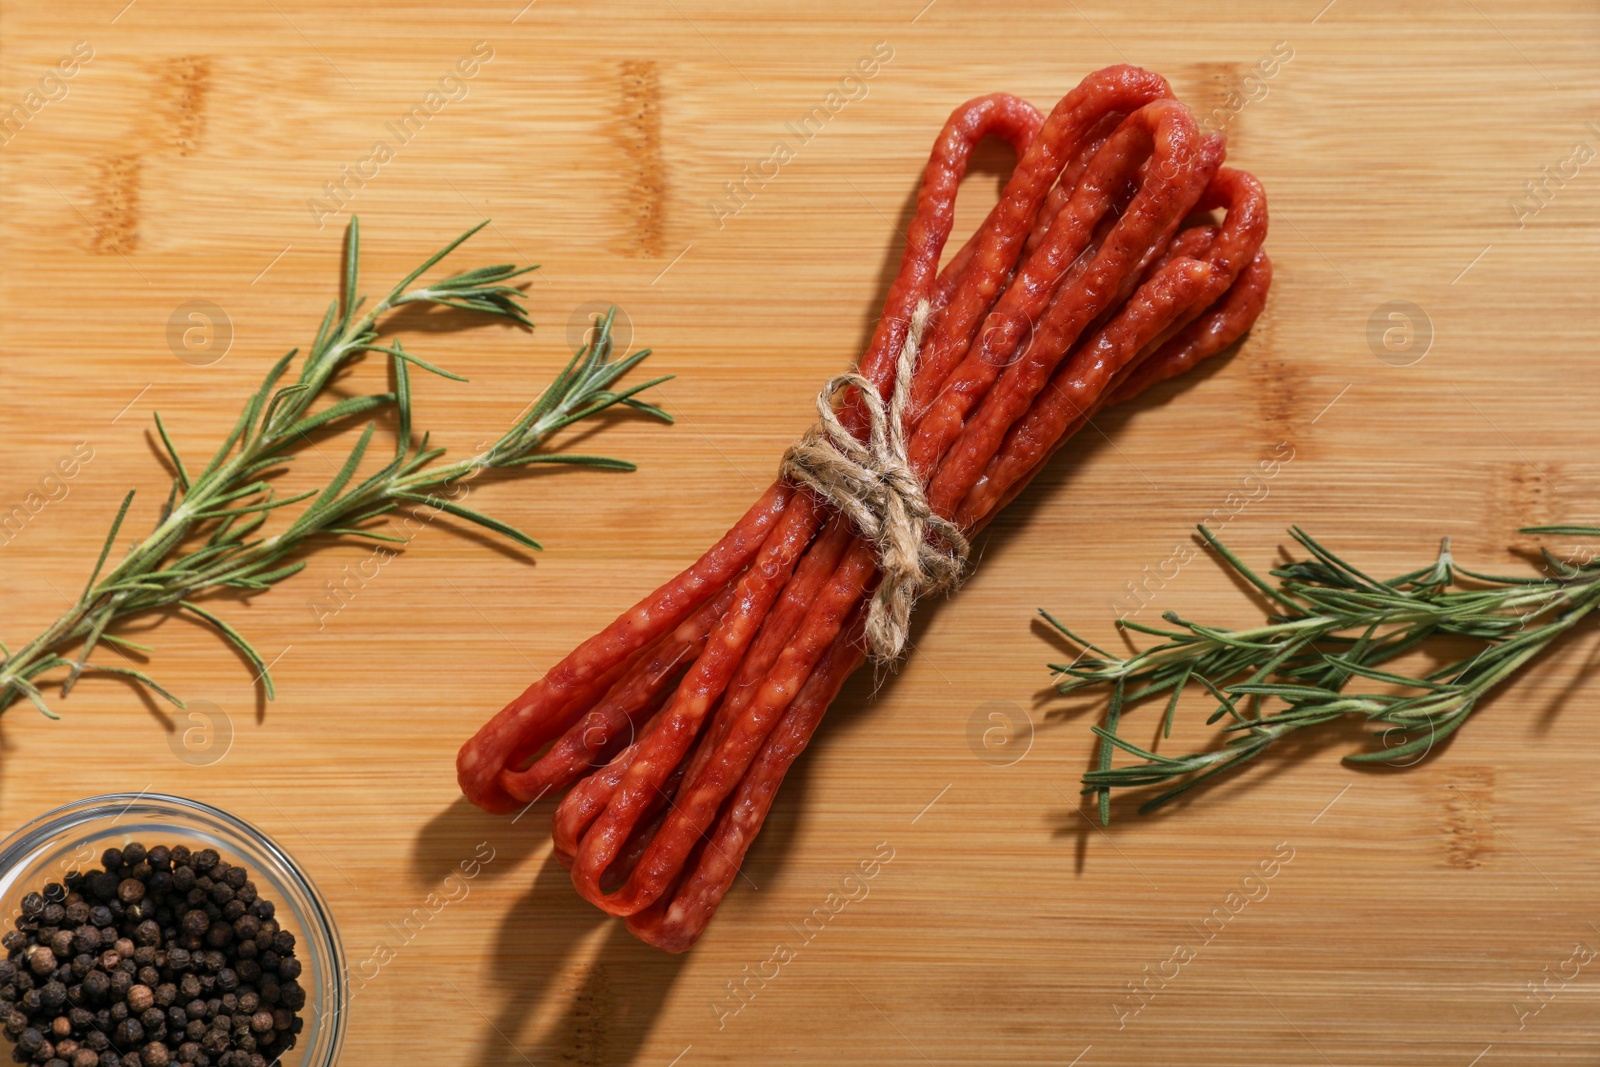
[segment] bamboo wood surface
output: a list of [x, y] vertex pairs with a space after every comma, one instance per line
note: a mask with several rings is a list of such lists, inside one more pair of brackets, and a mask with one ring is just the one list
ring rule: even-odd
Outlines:
[[[459, 262], [538, 261], [528, 300], [538, 330], [405, 331], [407, 347], [472, 379], [418, 383], [418, 422], [468, 449], [514, 415], [556, 369], [595, 301], [620, 305], [633, 347], [650, 346], [676, 428], [621, 420], [594, 447], [642, 463], [634, 475], [576, 471], [493, 482], [475, 500], [545, 543], [534, 559], [438, 521], [331, 613], [324, 594], [367, 556], [358, 546], [316, 553], [305, 574], [227, 615], [273, 660], [279, 699], [263, 703], [244, 664], [203, 628], [172, 618], [150, 629], [157, 679], [228, 717], [232, 748], [217, 762], [178, 759], [189, 723], [110, 681], [86, 680], [46, 723], [24, 703], [0, 720], [0, 830], [91, 793], [149, 788], [208, 800], [253, 821], [286, 844], [329, 896], [353, 965], [391, 948], [353, 1005], [345, 1064], [1409, 1064], [1594, 1062], [1600, 1035], [1600, 986], [1575, 945], [1600, 945], [1592, 630], [1488, 704], [1443, 751], [1405, 772], [1358, 773], [1339, 764], [1359, 732], [1335, 731], [1180, 808], [1142, 819], [1123, 801], [1109, 831], [1090, 825], [1075, 782], [1091, 758], [1092, 705], [1049, 698], [1046, 663], [1062, 655], [1030, 620], [1041, 605], [1102, 640], [1133, 583], [1153, 591], [1143, 610], [1244, 623], [1255, 611], [1213, 563], [1176, 552], [1203, 518], [1251, 562], [1268, 560], [1292, 522], [1379, 571], [1419, 566], [1447, 533], [1464, 563], [1506, 570], [1529, 522], [1598, 521], [1592, 281], [1600, 267], [1600, 9], [1581, 2], [993, 3], [953, 0], [838, 3], [486, 4], [0, 0], [0, 112], [25, 107], [0, 148], [1, 510], [22, 504], [52, 466], [81, 446], [93, 457], [0, 547], [4, 640], [17, 644], [46, 626], [81, 582], [125, 489], [140, 487], [130, 530], [148, 526], [165, 491], [149, 429], [157, 408], [188, 452], [217, 442], [271, 359], [309, 339], [335, 286], [340, 227], [359, 212], [373, 290], [482, 217], [494, 219]], [[456, 746], [542, 669], [704, 548], [769, 480], [783, 447], [809, 423], [815, 389], [861, 349], [897, 258], [921, 164], [946, 112], [968, 96], [1008, 89], [1047, 107], [1090, 70], [1123, 60], [1161, 71], [1197, 112], [1228, 126], [1231, 158], [1268, 187], [1277, 278], [1267, 312], [1237, 355], [1097, 421], [981, 541], [978, 571], [954, 599], [921, 614], [910, 664], [895, 678], [853, 680], [794, 773], [709, 934], [684, 958], [648, 950], [576, 897], [550, 853], [545, 807], [514, 823], [465, 806], [453, 781]], [[495, 856], [458, 900], [405, 940], [395, 930], [485, 841]], [[182, 305], [212, 302], [227, 351], [208, 366], [181, 360]], [[957, 234], [981, 219], [1010, 162], [994, 150], [967, 181]], [[40, 80], [78, 41], [93, 51], [59, 87]], [[425, 123], [394, 129], [434, 90], [447, 95]], [[1199, 742], [1198, 709], [1170, 744]], [[1126, 728], [1142, 744], [1157, 731], [1153, 716]], [[478, 48], [474, 75], [446, 80]]]

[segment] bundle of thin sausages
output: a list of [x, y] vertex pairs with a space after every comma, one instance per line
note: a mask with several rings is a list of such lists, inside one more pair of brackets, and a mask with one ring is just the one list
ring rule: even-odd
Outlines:
[[[1261, 246], [1268, 225], [1264, 194], [1252, 175], [1223, 166], [1223, 138], [1204, 134], [1161, 76], [1119, 65], [1090, 75], [1045, 117], [1023, 100], [1001, 93], [959, 106], [939, 134], [925, 173], [898, 274], [859, 372], [887, 399], [915, 309], [929, 302], [907, 412], [908, 457], [935, 513], [976, 532], [1024, 488], [1057, 448], [1105, 404], [1120, 402], [1226, 348], [1247, 330], [1263, 307], [1272, 272]], [[509, 812], [566, 789], [554, 815], [554, 844], [579, 893], [652, 945], [683, 952], [703, 933], [765, 818], [781, 781], [847, 677], [864, 662], [863, 621], [878, 575], [875, 549], [814, 492], [779, 481], [697, 562], [583, 643], [484, 726], [458, 754], [458, 778], [467, 798], [491, 812]], [[989, 135], [1008, 141], [1018, 156], [1014, 171], [982, 227], [941, 267], [958, 188], [975, 145]], [[865, 405], [853, 390], [844, 398], [841, 419], [859, 438], [867, 427]]]

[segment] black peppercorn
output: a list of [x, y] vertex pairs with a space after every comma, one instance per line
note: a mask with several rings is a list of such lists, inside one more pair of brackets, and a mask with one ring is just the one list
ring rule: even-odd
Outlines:
[[99, 950], [101, 937], [100, 932], [96, 927], [83, 922], [73, 931], [72, 947], [74, 954], [96, 954]]
[[125, 1049], [133, 1049], [144, 1039], [144, 1030], [142, 1024], [135, 1018], [130, 1016], [119, 1022], [112, 1036], [114, 1042], [119, 1046]]
[[69, 960], [72, 954], [72, 947], [73, 933], [69, 930], [57, 930], [49, 936], [49, 943], [53, 953], [59, 960]]
[[110, 978], [104, 971], [96, 970], [86, 976], [82, 985], [85, 996], [90, 1002], [97, 1003], [103, 1000], [109, 992], [111, 983]]

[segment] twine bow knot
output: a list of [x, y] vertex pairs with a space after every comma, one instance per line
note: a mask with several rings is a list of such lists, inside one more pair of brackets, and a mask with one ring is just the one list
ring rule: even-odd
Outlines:
[[[905, 648], [912, 609], [919, 596], [950, 591], [959, 581], [971, 546], [955, 524], [932, 512], [923, 484], [908, 460], [905, 417], [922, 338], [931, 310], [930, 302], [922, 299], [917, 306], [899, 356], [894, 388], [887, 406], [870, 381], [856, 372], [830, 378], [817, 397], [819, 421], [785, 452], [779, 474], [808, 487], [835, 505], [876, 548], [882, 577], [869, 608], [865, 631], [874, 659], [881, 663], [893, 663]], [[833, 407], [833, 396], [848, 385], [857, 388], [870, 420], [868, 439], [863, 443], [843, 425]]]

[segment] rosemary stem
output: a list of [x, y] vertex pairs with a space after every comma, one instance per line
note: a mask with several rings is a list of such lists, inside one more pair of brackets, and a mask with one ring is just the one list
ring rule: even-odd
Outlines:
[[[1100, 735], [1140, 762], [1101, 767], [1083, 774], [1084, 791], [1105, 795], [1111, 788], [1169, 786], [1140, 810], [1149, 810], [1215, 775], [1232, 769], [1294, 732], [1357, 715], [1382, 735], [1383, 746], [1346, 756], [1354, 763], [1422, 756], [1466, 721], [1488, 694], [1514, 678], [1551, 645], [1600, 608], [1600, 558], [1572, 567], [1547, 554], [1546, 576], [1498, 578], [1457, 569], [1445, 541], [1434, 565], [1380, 583], [1345, 562], [1295, 527], [1291, 534], [1310, 554], [1270, 572], [1280, 581], [1276, 590], [1202, 530], [1226, 565], [1243, 574], [1272, 599], [1274, 615], [1266, 625], [1236, 630], [1208, 626], [1165, 613], [1170, 629], [1124, 624], [1165, 641], [1122, 658], [1089, 645], [1076, 660], [1057, 669], [1056, 687], [1064, 693], [1099, 684], [1114, 687], [1110, 705], [1135, 704], [1160, 698], [1168, 727], [1185, 690], [1200, 690], [1215, 706], [1208, 723], [1231, 717], [1221, 728], [1222, 745], [1174, 758]], [[1479, 642], [1476, 652], [1413, 677], [1390, 665], [1436, 637]], [[1542, 527], [1529, 531], [1600, 538], [1600, 527]], [[1046, 613], [1045, 618], [1076, 644], [1086, 644]], [[1456, 587], [1458, 573], [1473, 580], [1473, 588]]]
[[[414, 436], [408, 366], [458, 379], [403, 349], [399, 340], [381, 346], [378, 332], [390, 312], [410, 304], [474, 311], [529, 326], [514, 280], [534, 267], [488, 266], [410, 287], [487, 221], [434, 254], [363, 313], [358, 287], [359, 227], [353, 219], [346, 235], [342, 301], [333, 301], [292, 382], [279, 383], [297, 355], [293, 350], [272, 367], [216, 454], [192, 479], [159, 415], [156, 426], [173, 470], [172, 492], [153, 527], [115, 560], [110, 560], [134, 494], [128, 494], [107, 536], [99, 560], [77, 600], [43, 631], [13, 652], [0, 648], [0, 711], [24, 695], [53, 718], [34, 679], [49, 670], [66, 667], [63, 696], [85, 669], [112, 672], [137, 681], [180, 705], [178, 699], [132, 667], [90, 665], [89, 658], [100, 640], [140, 649], [108, 629], [131, 615], [177, 605], [205, 620], [239, 648], [253, 664], [269, 699], [274, 693], [268, 665], [237, 631], [194, 600], [219, 589], [262, 591], [306, 566], [294, 557], [326, 534], [401, 540], [363, 525], [404, 504], [429, 504], [537, 550], [539, 544], [514, 527], [431, 493], [435, 488], [474, 477], [483, 470], [552, 462], [614, 470], [631, 470], [633, 465], [606, 457], [543, 451], [548, 440], [564, 427], [620, 404], [670, 423], [668, 413], [636, 396], [665, 378], [615, 390], [614, 384], [649, 354], [646, 350], [612, 361], [611, 316], [605, 316], [595, 336], [494, 446], [465, 460], [438, 463], [446, 451]], [[323, 489], [279, 499], [269, 479], [318, 431], [383, 408], [395, 410], [399, 427], [393, 458], [370, 475], [360, 470], [377, 425], [367, 422], [344, 465]], [[389, 358], [394, 390], [339, 399], [313, 412], [313, 407], [345, 368], [370, 352]], [[286, 526], [267, 536], [253, 536], [273, 511], [302, 500], [312, 500]], [[62, 654], [81, 641], [76, 660]]]

